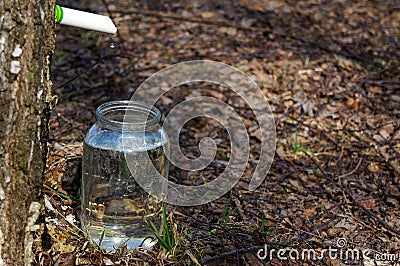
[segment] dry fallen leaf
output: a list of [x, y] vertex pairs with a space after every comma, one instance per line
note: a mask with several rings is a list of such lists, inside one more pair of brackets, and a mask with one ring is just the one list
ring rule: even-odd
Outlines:
[[357, 229], [357, 224], [353, 221], [351, 217], [346, 217], [348, 218], [344, 218], [337, 223], [334, 227], [337, 228], [343, 228], [349, 231], [353, 231]]
[[306, 209], [303, 211], [303, 215], [307, 217], [315, 216], [317, 213], [316, 209]]

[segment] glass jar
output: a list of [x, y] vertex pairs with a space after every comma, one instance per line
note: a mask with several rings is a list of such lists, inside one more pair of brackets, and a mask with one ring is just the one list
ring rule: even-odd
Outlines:
[[[135, 180], [136, 176], [154, 179], [154, 171], [148, 171], [155, 168], [163, 177], [168, 177], [168, 161], [166, 156], [169, 152], [169, 145], [166, 135], [159, 125], [160, 117], [160, 112], [157, 108], [148, 106], [142, 103], [129, 101], [113, 101], [100, 105], [96, 111], [96, 122], [89, 130], [84, 141], [83, 153], [82, 186], [81, 194], [82, 198], [81, 222], [86, 236], [93, 244], [102, 248], [109, 252], [113, 252], [122, 245], [126, 245], [129, 250], [140, 246], [149, 248], [158, 242], [146, 220], [150, 219], [156, 224], [160, 220], [158, 216], [161, 208], [161, 200], [153, 197], [143, 190]], [[126, 155], [137, 163], [133, 166], [127, 167]], [[135, 119], [124, 120], [126, 114]]]

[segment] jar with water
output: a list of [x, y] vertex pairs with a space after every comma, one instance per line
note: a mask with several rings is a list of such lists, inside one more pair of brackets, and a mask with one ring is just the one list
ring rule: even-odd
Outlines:
[[[160, 221], [159, 215], [161, 208], [161, 199], [154, 197], [144, 190], [137, 182], [138, 178], [149, 180], [155, 179], [155, 170], [167, 179], [168, 173], [168, 163], [167, 156], [169, 149], [167, 137], [159, 125], [160, 119], [160, 112], [157, 108], [149, 106], [143, 103], [128, 101], [114, 101], [100, 105], [96, 111], [96, 122], [89, 130], [84, 141], [82, 187], [82, 207], [81, 218], [82, 226], [87, 237], [93, 244], [109, 252], [115, 251], [124, 244], [129, 249], [140, 247], [149, 248], [158, 243], [148, 222], [149, 219], [156, 224]], [[166, 194], [166, 188], [156, 183], [158, 195]], [[128, 157], [130, 164], [126, 163]], [[128, 114], [130, 119], [125, 119]]]

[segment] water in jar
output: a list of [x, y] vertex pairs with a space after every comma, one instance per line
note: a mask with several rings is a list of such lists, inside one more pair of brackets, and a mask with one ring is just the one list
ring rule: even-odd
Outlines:
[[148, 249], [158, 242], [146, 220], [150, 220], [157, 225], [160, 219], [158, 215], [161, 209], [161, 202], [150, 195], [137, 184], [132, 174], [151, 179], [153, 174], [148, 168], [154, 166], [163, 176], [168, 168], [165, 155], [165, 148], [163, 143], [156, 143], [143, 149], [126, 151], [135, 164], [134, 171], [130, 171], [126, 162], [124, 152], [115, 147], [110, 147], [104, 144], [98, 145], [94, 140], [84, 144], [82, 199], [82, 213], [81, 217], [87, 236], [93, 243], [110, 252], [114, 251], [124, 244], [129, 250], [140, 246]]

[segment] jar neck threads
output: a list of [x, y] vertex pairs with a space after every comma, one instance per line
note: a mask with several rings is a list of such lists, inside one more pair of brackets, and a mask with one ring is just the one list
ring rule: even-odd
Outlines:
[[123, 101], [113, 101], [102, 104], [96, 110], [96, 118], [99, 125], [106, 129], [120, 131], [127, 131], [131, 132], [155, 129], [159, 124], [161, 115], [159, 110], [155, 107], [141, 102], [129, 101], [125, 100]]

